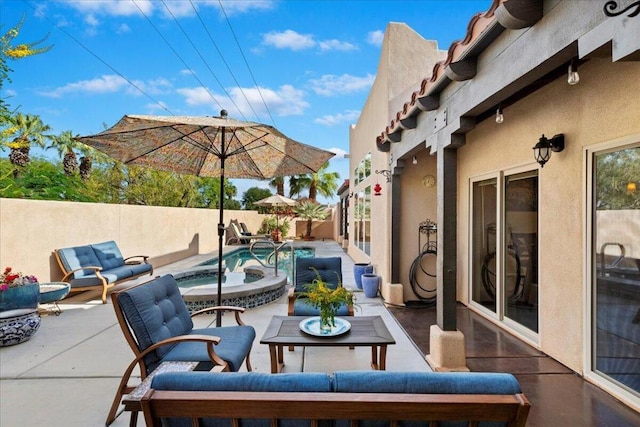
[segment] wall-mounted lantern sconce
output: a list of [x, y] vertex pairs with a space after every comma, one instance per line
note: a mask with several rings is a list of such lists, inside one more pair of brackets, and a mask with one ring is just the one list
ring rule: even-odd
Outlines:
[[560, 134], [554, 136], [550, 139], [547, 139], [543, 134], [536, 145], [533, 147], [535, 160], [543, 167], [546, 162], [548, 162], [551, 156], [551, 152], [562, 152], [565, 146], [564, 135]]
[[384, 175], [386, 179], [386, 182], [390, 182], [391, 178], [391, 171], [389, 170], [375, 170], [375, 173]]
[[374, 186], [373, 191], [374, 189], [374, 196], [380, 196], [381, 194], [382, 187], [381, 186], [379, 183], [376, 183]]
[[349, 198], [353, 198], [354, 196], [354, 192], [350, 192], [349, 194]]
[[572, 59], [569, 65], [568, 70], [568, 77], [567, 81], [569, 85], [575, 85], [580, 81], [580, 77], [578, 73], [578, 67], [577, 62], [573, 59]]
[[628, 182], [626, 189], [627, 189], [627, 192], [631, 193], [635, 193], [636, 189], [637, 191], [636, 183], [634, 182]]
[[414, 165], [418, 164], [418, 160], [416, 156], [414, 156], [413, 155], [412, 162]]

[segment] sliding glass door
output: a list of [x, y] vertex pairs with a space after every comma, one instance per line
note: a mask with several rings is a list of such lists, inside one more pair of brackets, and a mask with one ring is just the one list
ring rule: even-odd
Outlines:
[[538, 253], [537, 249], [538, 231], [538, 177], [537, 170], [515, 173], [501, 173], [494, 177], [479, 180], [472, 183], [472, 197], [471, 228], [472, 232], [471, 259], [471, 300], [499, 320], [507, 319], [535, 333], [538, 333]]

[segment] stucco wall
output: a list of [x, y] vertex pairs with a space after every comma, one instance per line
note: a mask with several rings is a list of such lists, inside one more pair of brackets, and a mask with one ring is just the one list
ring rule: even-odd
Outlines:
[[[218, 247], [217, 225], [219, 210], [156, 207], [11, 199], [0, 199], [0, 268], [10, 266], [26, 274], [33, 274], [42, 281], [59, 280], [61, 275], [53, 254], [54, 249], [111, 240], [115, 240], [125, 257], [135, 255], [150, 255], [152, 264], [160, 266], [192, 255], [216, 251]], [[233, 218], [246, 223], [250, 231], [257, 232], [263, 216], [254, 211], [225, 211], [225, 225]]]
[[466, 144], [459, 149], [458, 226], [458, 293], [461, 300], [468, 303], [469, 211], [468, 205], [470, 179], [481, 175], [519, 167], [536, 168], [532, 148], [543, 133], [549, 137], [561, 133], [565, 134], [566, 147], [563, 152], [553, 154], [549, 162], [539, 172], [539, 302], [540, 310], [539, 343], [542, 350], [578, 372], [582, 372], [584, 301], [586, 282], [584, 275], [585, 220], [587, 187], [583, 154], [584, 148], [623, 136], [640, 133], [638, 114], [640, 110], [640, 63], [616, 63], [614, 67], [608, 59], [592, 59], [580, 67], [580, 84], [569, 87], [564, 76], [504, 110], [505, 122], [499, 126], [490, 117], [466, 135]]
[[[387, 183], [384, 176], [375, 174], [376, 170], [389, 170], [389, 154], [377, 151], [375, 143], [376, 138], [380, 133], [381, 127], [391, 120], [390, 111], [395, 113], [406, 100], [407, 94], [417, 89], [421, 81], [432, 69], [435, 63], [443, 58], [444, 53], [438, 50], [437, 42], [426, 40], [404, 23], [390, 23], [386, 29], [375, 81], [371, 89], [358, 121], [350, 130], [350, 191], [356, 193], [368, 186], [372, 187], [371, 210], [375, 219], [371, 226], [371, 256], [367, 255], [350, 242], [348, 252], [356, 262], [371, 262], [375, 267], [376, 272], [382, 276], [383, 283], [390, 280], [390, 261], [389, 244], [391, 237], [391, 213], [390, 209], [391, 183]], [[371, 152], [371, 176], [356, 186], [353, 171], [367, 152]], [[373, 187], [377, 182], [382, 186], [382, 195], [373, 197]], [[349, 235], [355, 237], [353, 214], [351, 210], [350, 228]], [[405, 178], [401, 177], [403, 187]]]

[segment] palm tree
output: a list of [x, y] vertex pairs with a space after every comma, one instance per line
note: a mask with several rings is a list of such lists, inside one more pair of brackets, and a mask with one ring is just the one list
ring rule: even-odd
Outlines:
[[295, 186], [298, 190], [297, 195], [304, 188], [309, 188], [309, 193], [308, 197], [311, 201], [316, 202], [317, 194], [327, 198], [333, 197], [338, 188], [338, 182], [340, 175], [336, 172], [326, 172], [329, 166], [329, 162], [327, 162], [315, 173], [299, 176], [294, 180], [296, 181]]
[[315, 202], [309, 200], [305, 200], [298, 203], [294, 208], [294, 212], [301, 218], [307, 220], [305, 237], [310, 239], [312, 230], [312, 221], [315, 219], [319, 220], [323, 220], [327, 217], [328, 213], [325, 207]]
[[280, 176], [281, 177], [276, 177], [272, 179], [269, 183], [270, 188], [271, 187], [276, 188], [276, 194], [278, 194], [282, 196], [284, 196], [284, 177]]
[[46, 149], [56, 148], [60, 156], [63, 160], [63, 168], [66, 176], [70, 176], [74, 174], [78, 171], [78, 165], [79, 167], [77, 156], [74, 149], [79, 149], [80, 143], [75, 140], [71, 131], [64, 131], [59, 135], [51, 136], [51, 143]]
[[21, 113], [17, 113], [16, 115], [9, 118], [10, 125], [13, 131], [14, 138], [11, 142], [7, 144], [11, 151], [9, 155], [9, 160], [16, 168], [13, 175], [17, 177], [20, 168], [24, 167], [29, 163], [30, 159], [29, 155], [31, 144], [35, 144], [41, 147], [45, 147], [45, 140], [52, 137], [46, 134], [51, 128], [43, 123], [39, 116]]

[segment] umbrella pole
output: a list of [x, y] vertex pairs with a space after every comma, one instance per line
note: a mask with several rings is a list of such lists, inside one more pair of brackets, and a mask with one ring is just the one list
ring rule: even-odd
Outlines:
[[[224, 208], [223, 204], [224, 186], [225, 148], [224, 149], [225, 137], [225, 128], [222, 129], [221, 144], [221, 152], [222, 154], [220, 158], [221, 164], [220, 186], [219, 205], [219, 213], [218, 234], [219, 238], [218, 251], [218, 272], [217, 295], [217, 306], [222, 306], [222, 283], [223, 273], [222, 269], [223, 241], [225, 228], [224, 223], [224, 213], [223, 215]], [[221, 328], [222, 320], [222, 312], [218, 309], [216, 312], [216, 326]]]

